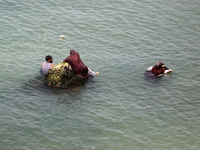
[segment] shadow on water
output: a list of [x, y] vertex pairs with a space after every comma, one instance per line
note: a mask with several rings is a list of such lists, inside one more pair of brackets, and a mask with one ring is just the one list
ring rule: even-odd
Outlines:
[[163, 76], [159, 77], [155, 77], [153, 73], [150, 71], [146, 71], [144, 74], [145, 79], [144, 79], [146, 84], [148, 85], [152, 85], [150, 86], [155, 85], [156, 85], [162, 81], [160, 80], [164, 77], [170, 77], [171, 75], [171, 73], [164, 74]]
[[144, 83], [147, 83], [149, 85], [153, 85], [160, 82], [161, 78], [160, 76], [159, 78], [154, 76], [154, 75], [151, 71], [147, 71], [144, 73], [145, 79], [146, 82]]
[[49, 87], [46, 83], [45, 77], [40, 74], [37, 74], [34, 78], [30, 79], [23, 85], [22, 90], [29, 95], [35, 95], [43, 97], [42, 96], [44, 95], [54, 97], [55, 95], [55, 97], [59, 103], [68, 103], [70, 104], [74, 102], [78, 99], [81, 99], [81, 95], [83, 95], [84, 91], [89, 87], [93, 87], [93, 77], [91, 77], [86, 81], [80, 84], [72, 85], [68, 88], [61, 88]]

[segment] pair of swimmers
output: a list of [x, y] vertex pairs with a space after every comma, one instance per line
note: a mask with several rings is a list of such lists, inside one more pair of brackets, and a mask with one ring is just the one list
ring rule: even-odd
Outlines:
[[[63, 62], [65, 62], [69, 63], [69, 64], [72, 68], [74, 70], [75, 74], [80, 76], [85, 79], [86, 79], [91, 75], [97, 75], [100, 73], [98, 72], [92, 71], [91, 69], [84, 64], [80, 58], [79, 54], [74, 50], [72, 50], [71, 49], [70, 54]], [[52, 56], [49, 55], [45, 57], [46, 61], [41, 64], [41, 71], [42, 75], [44, 75], [45, 76], [48, 72], [51, 67], [54, 66], [53, 61], [53, 60]]]

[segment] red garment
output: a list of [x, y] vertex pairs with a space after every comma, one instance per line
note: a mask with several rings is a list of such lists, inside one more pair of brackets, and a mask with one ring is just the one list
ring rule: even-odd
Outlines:
[[70, 54], [63, 62], [65, 62], [69, 63], [69, 64], [72, 68], [77, 76], [78, 75], [79, 75], [85, 79], [87, 79], [89, 76], [88, 71], [88, 67], [86, 66], [85, 65], [80, 58], [79, 54], [74, 50], [72, 50], [71, 49]]
[[156, 64], [152, 69], [152, 73], [157, 77], [162, 74], [164, 74], [165, 70], [166, 69], [161, 66], [162, 67], [158, 67]]

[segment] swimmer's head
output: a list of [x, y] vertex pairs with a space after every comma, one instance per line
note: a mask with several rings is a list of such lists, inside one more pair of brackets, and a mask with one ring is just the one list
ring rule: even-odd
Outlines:
[[156, 65], [160, 68], [163, 67], [161, 66], [165, 64], [163, 63], [159, 61], [159, 63], [158, 61]]
[[51, 63], [52, 63], [53, 59], [52, 61], [52, 56], [48, 55], [45, 57], [45, 60]]

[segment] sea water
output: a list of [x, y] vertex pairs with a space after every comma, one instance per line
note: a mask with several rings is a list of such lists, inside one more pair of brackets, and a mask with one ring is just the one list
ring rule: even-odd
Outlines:
[[[0, 53], [1, 72], [0, 85], [0, 150], [106, 150], [167, 150], [171, 149], [188, 150], [199, 150], [200, 146], [200, 82], [199, 78], [200, 74], [200, 2], [196, 0], [178, 0], [174, 1], [154, 0], [119, 0], [103, 1], [76, 0], [72, 1], [54, 0], [38, 0], [34, 1], [26, 0], [2, 0], [0, 12]], [[84, 84], [66, 89], [52, 88], [47, 86], [43, 77], [39, 74], [40, 66], [46, 55], [52, 55], [54, 64], [61, 62], [67, 57], [72, 49], [76, 50], [85, 64], [93, 70], [98, 71], [99, 75], [92, 78]], [[145, 78], [144, 73], [149, 66], [153, 66], [158, 61], [163, 61], [168, 68], [172, 69], [173, 73], [165, 75], [161, 78]], [[60, 35], [66, 35], [65, 39], [60, 39]]]

